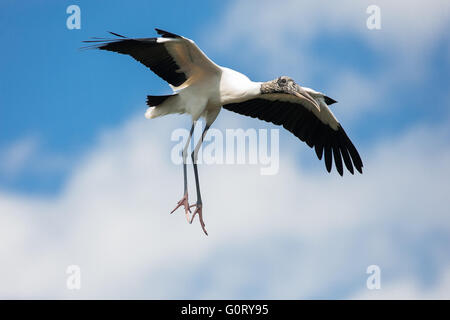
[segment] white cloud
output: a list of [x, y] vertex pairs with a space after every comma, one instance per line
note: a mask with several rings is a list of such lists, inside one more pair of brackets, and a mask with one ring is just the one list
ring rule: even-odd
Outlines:
[[35, 153], [37, 149], [38, 145], [38, 139], [32, 136], [28, 136], [13, 142], [8, 146], [2, 150], [0, 150], [0, 174], [5, 177], [10, 178], [14, 176], [26, 166], [29, 162], [31, 158]]
[[[447, 248], [450, 220], [448, 216], [449, 201], [446, 188], [450, 175], [450, 162], [448, 121], [440, 126], [416, 128], [371, 150], [362, 150], [366, 171], [362, 176], [327, 174], [323, 168], [309, 172], [299, 166], [291, 151], [299, 148], [298, 142], [293, 140], [281, 148], [280, 173], [274, 176], [260, 176], [257, 166], [227, 165], [200, 166], [206, 225], [211, 236], [204, 236], [197, 221], [188, 226], [181, 211], [172, 215], [168, 214], [182, 193], [182, 170], [170, 162], [170, 126], [175, 124], [170, 118], [147, 121], [134, 118], [121, 128], [103, 134], [96, 145], [82, 160], [70, 176], [61, 194], [52, 199], [31, 197], [0, 192], [0, 256], [5, 257], [0, 265], [0, 297], [23, 298], [248, 298], [354, 297], [365, 288], [366, 267], [374, 263], [380, 265], [384, 275], [383, 286], [395, 285], [396, 281], [421, 281], [428, 276], [443, 277], [450, 264]], [[66, 267], [73, 264], [80, 265], [82, 272], [82, 288], [80, 292], [66, 290]], [[431, 269], [421, 270], [420, 260], [425, 258]], [[304, 147], [305, 157], [314, 156], [310, 149]], [[231, 126], [226, 116], [221, 128]], [[194, 186], [192, 172], [189, 167], [190, 186]], [[191, 189], [191, 202], [195, 201], [195, 191]]]
[[35, 135], [28, 135], [13, 141], [0, 150], [0, 177], [6, 181], [11, 181], [25, 174], [32, 174], [39, 177], [68, 171], [74, 164], [77, 157], [73, 155], [49, 153], [42, 149], [42, 142], [40, 137]]

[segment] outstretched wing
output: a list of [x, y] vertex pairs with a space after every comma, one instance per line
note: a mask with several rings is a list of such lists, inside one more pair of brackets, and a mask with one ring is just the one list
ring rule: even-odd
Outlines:
[[332, 159], [334, 158], [335, 167], [341, 176], [343, 175], [343, 161], [349, 172], [354, 173], [354, 166], [361, 174], [363, 165], [362, 161], [358, 152], [340, 124], [326, 104], [323, 97], [315, 98], [319, 105], [320, 109], [314, 107], [292, 94], [276, 93], [272, 94], [262, 94], [256, 98], [238, 103], [225, 104], [224, 108], [237, 113], [281, 125], [296, 136], [302, 141], [306, 142], [311, 148], [314, 147], [318, 158], [321, 160], [323, 154], [327, 171], [330, 172], [332, 168]]
[[95, 48], [129, 55], [149, 68], [160, 77], [176, 88], [180, 87], [190, 79], [199, 76], [204, 73], [216, 73], [220, 72], [219, 67], [207, 57], [193, 41], [184, 37], [165, 31], [159, 29], [155, 29], [161, 37], [149, 38], [128, 38], [115, 33], [109, 32], [118, 38], [111, 39], [99, 39], [84, 41], [85, 42], [94, 44], [87, 48]]

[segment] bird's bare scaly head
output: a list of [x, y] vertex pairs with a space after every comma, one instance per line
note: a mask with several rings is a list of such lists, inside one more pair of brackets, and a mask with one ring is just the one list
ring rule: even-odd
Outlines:
[[261, 85], [261, 92], [262, 94], [269, 93], [284, 93], [291, 94], [295, 91], [297, 90], [297, 85], [293, 79], [289, 77], [285, 76], [282, 76], [278, 78], [271, 81], [266, 82]]
[[320, 107], [318, 103], [304, 88], [297, 84], [292, 78], [286, 76], [282, 76], [278, 78], [271, 81], [265, 82], [261, 84], [261, 94], [275, 94], [279, 93], [286, 94], [290, 94], [295, 96], [302, 101], [312, 108], [318, 109], [316, 110], [320, 112]]

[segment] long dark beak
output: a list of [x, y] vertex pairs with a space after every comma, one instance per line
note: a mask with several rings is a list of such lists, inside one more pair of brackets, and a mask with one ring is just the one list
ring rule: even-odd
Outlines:
[[293, 94], [304, 101], [308, 104], [313, 108], [316, 108], [319, 113], [320, 111], [320, 107], [316, 101], [312, 98], [310, 94], [303, 89], [303, 88], [298, 85], [297, 86], [296, 91], [293, 91]]

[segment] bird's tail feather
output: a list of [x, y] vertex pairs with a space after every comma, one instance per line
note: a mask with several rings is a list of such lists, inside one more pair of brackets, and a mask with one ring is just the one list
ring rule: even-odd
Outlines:
[[169, 98], [176, 96], [178, 94], [174, 94], [172, 95], [165, 95], [157, 96], [147, 95], [147, 105], [151, 107], [154, 106], [159, 106]]
[[171, 102], [169, 104], [165, 104], [166, 100], [167, 101], [169, 102], [170, 98], [176, 97], [179, 94], [175, 94], [171, 95], [154, 96], [148, 95], [147, 98], [147, 104], [149, 107], [146, 112], [145, 116], [147, 119], [151, 119], [164, 115], [176, 112], [179, 110], [174, 110], [173, 111], [174, 107]]

